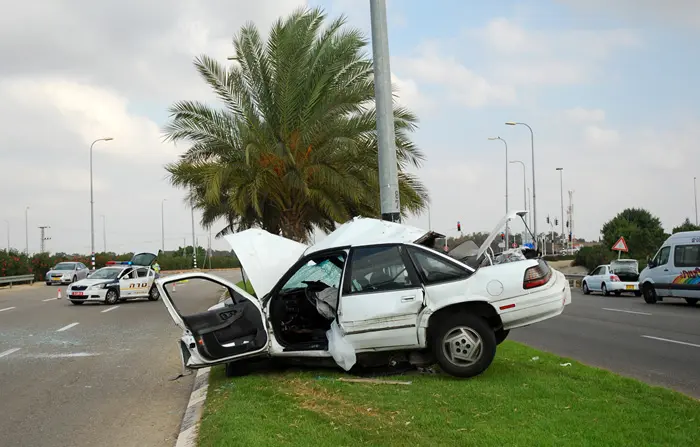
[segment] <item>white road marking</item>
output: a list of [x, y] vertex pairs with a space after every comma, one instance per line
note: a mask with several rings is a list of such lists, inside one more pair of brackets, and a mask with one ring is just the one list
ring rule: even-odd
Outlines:
[[28, 356], [34, 358], [49, 359], [54, 358], [69, 358], [86, 357], [99, 356], [99, 353], [81, 352], [71, 353], [47, 354], [36, 354]]
[[0, 353], [0, 358], [11, 354], [20, 350], [20, 348], [13, 348]]
[[41, 300], [44, 302], [55, 300], [59, 299], [56, 297], [52, 298]]
[[57, 332], [60, 332], [65, 331], [73, 327], [78, 325], [79, 324], [78, 322], [74, 322], [57, 330]]
[[0, 309], [0, 312], [11, 310], [16, 308], [14, 307], [7, 307], [9, 308]]
[[653, 314], [649, 313], [641, 312], [625, 310], [620, 309], [606, 308], [602, 308], [603, 310], [619, 312], [634, 314], [651, 316]]
[[101, 313], [105, 313], [116, 309], [120, 307], [121, 306], [113, 306], [115, 307], [111, 307], [102, 311], [101, 312]]
[[662, 341], [673, 343], [690, 346], [700, 348], [700, 344], [696, 344], [680, 341], [668, 339], [657, 337], [645, 335], [643, 335], [640, 337]]

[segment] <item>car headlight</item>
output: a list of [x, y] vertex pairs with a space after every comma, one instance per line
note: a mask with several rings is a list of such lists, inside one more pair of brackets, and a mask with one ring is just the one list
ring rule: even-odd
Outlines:
[[93, 289], [104, 289], [106, 285], [107, 284], [97, 284], [90, 287]]

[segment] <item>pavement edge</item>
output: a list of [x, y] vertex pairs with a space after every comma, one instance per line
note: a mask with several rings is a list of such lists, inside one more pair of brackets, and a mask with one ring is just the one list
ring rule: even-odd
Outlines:
[[183, 417], [175, 447], [196, 447], [198, 438], [198, 432], [207, 396], [210, 371], [210, 367], [198, 369], [194, 382], [189, 401]]

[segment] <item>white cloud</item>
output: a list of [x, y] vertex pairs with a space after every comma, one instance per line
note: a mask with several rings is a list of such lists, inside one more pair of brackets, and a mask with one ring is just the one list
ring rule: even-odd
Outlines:
[[605, 120], [605, 111], [601, 109], [587, 109], [578, 107], [564, 111], [565, 116], [571, 121], [577, 123], [600, 122]]

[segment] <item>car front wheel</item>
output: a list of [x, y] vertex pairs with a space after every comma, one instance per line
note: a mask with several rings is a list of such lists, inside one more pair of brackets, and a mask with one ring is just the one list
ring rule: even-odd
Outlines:
[[450, 375], [467, 378], [479, 375], [489, 367], [495, 356], [497, 343], [496, 335], [493, 330], [484, 319], [474, 315], [463, 313], [459, 313], [448, 316], [440, 322], [433, 338], [433, 352], [441, 368]]
[[105, 299], [105, 303], [111, 305], [112, 305], [116, 304], [119, 300], [119, 295], [116, 290], [112, 289], [107, 292]]
[[653, 304], [657, 302], [657, 295], [654, 288], [655, 287], [650, 284], [645, 284], [642, 290], [645, 302], [649, 304]]
[[584, 295], [588, 295], [590, 294], [590, 290], [586, 282], [584, 282], [582, 288], [583, 293]]
[[149, 293], [148, 299], [152, 301], [157, 301], [159, 298], [160, 297], [159, 292], [155, 285], [153, 285], [150, 290]]

